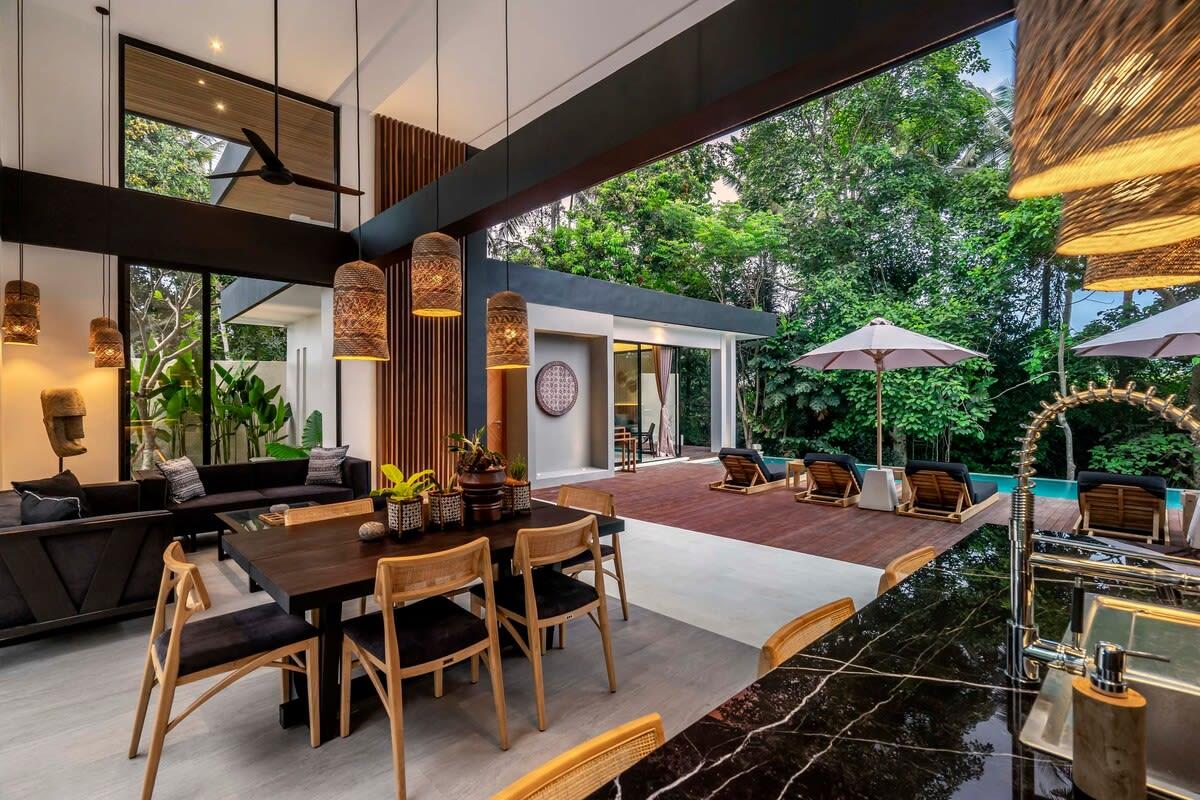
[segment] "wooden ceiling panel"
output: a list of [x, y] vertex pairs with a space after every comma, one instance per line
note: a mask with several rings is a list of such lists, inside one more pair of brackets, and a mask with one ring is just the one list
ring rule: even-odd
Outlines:
[[[261, 87], [127, 43], [124, 49], [124, 95], [125, 111], [248, 145], [242, 127], [251, 129], [274, 147], [274, 120], [273, 93]], [[335, 180], [336, 146], [334, 111], [280, 95], [279, 157], [294, 171], [331, 181]], [[334, 194], [296, 186], [278, 187], [252, 177], [236, 179], [219, 204], [249, 211], [285, 217], [295, 212], [323, 222], [333, 222], [335, 203]], [[245, 168], [253, 168], [262, 163], [253, 155]]]

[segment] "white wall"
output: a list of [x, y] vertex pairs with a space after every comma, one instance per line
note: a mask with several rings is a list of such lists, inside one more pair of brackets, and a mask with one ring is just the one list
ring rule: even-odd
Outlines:
[[321, 410], [323, 419], [323, 445], [330, 446], [336, 445], [337, 405], [336, 364], [332, 356], [332, 288], [321, 292], [321, 309], [288, 325], [287, 330], [287, 343], [288, 353], [286, 385], [289, 399], [292, 403], [294, 419], [293, 440], [297, 442], [308, 415], [314, 410]]
[[535, 406], [529, 410], [534, 420], [533, 428], [535, 475], [540, 477], [547, 474], [584, 470], [593, 466], [592, 440], [591, 431], [593, 395], [592, 388], [591, 349], [587, 338], [539, 332], [536, 336], [536, 356], [531, 369], [534, 374], [548, 363], [555, 361], [566, 363], [574, 372], [579, 384], [578, 398], [572, 409], [560, 416], [551, 416]]

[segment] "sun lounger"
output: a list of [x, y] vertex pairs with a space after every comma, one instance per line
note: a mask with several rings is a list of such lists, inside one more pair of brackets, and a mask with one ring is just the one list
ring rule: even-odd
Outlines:
[[795, 500], [802, 502], [844, 507], [857, 503], [861, 494], [863, 478], [852, 456], [842, 454], [810, 453], [803, 458], [808, 478], [807, 488], [795, 494]]
[[908, 462], [904, 470], [905, 494], [906, 500], [898, 506], [897, 513], [901, 515], [959, 523], [999, 501], [1003, 495], [998, 494], [996, 483], [988, 481], [973, 481], [965, 464], [954, 462], [939, 462], [914, 460]]
[[783, 485], [786, 472], [786, 464], [767, 464], [757, 450], [740, 448], [724, 448], [719, 452], [718, 457], [725, 469], [725, 475], [722, 480], [708, 484], [710, 489], [747, 494], [755, 493]]
[[1166, 480], [1159, 476], [1132, 476], [1101, 472], [1081, 471], [1078, 475], [1078, 498], [1080, 515], [1075, 524], [1075, 531], [1083, 534], [1144, 539], [1148, 542], [1169, 542], [1169, 525], [1166, 503], [1167, 489]]

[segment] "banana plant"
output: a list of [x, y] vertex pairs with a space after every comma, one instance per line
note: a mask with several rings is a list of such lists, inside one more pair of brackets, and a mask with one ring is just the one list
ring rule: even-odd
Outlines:
[[314, 410], [309, 415], [302, 430], [301, 443], [299, 447], [278, 441], [269, 443], [266, 449], [269, 456], [280, 459], [294, 459], [307, 458], [312, 448], [319, 447], [323, 445], [323, 417], [320, 410]]

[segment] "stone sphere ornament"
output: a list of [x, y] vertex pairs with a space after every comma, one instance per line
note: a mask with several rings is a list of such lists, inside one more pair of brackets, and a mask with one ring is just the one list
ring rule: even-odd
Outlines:
[[358, 535], [361, 541], [375, 541], [383, 538], [387, 535], [388, 529], [384, 523], [377, 521], [370, 521], [362, 524], [358, 530]]

